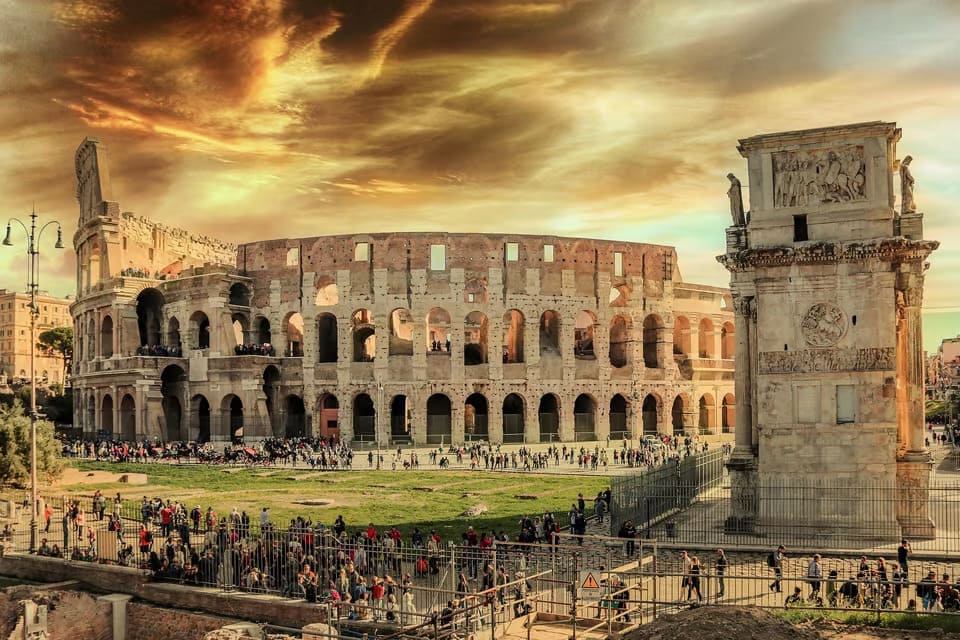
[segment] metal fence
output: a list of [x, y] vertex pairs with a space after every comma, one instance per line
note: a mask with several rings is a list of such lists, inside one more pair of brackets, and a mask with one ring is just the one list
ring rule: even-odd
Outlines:
[[664, 522], [670, 526], [669, 517], [688, 509], [701, 494], [721, 485], [726, 476], [725, 464], [727, 457], [723, 450], [717, 449], [685, 457], [680, 461], [672, 460], [660, 466], [635, 475], [611, 477], [611, 531], [617, 533], [624, 522], [630, 520], [644, 538], [651, 538], [655, 525]]
[[[855, 491], [843, 482], [820, 481], [818, 486], [800, 485], [788, 481], [765, 480], [757, 485], [757, 520], [748, 527], [731, 519], [732, 509], [730, 487], [717, 484], [705, 487], [702, 482], [648, 483], [633, 497], [634, 505], [650, 509], [651, 517], [639, 519], [646, 524], [639, 529], [645, 535], [663, 540], [694, 545], [717, 546], [741, 545], [751, 547], [783, 544], [793, 548], [846, 550], [852, 552], [888, 552], [895, 549], [904, 535], [898, 523], [898, 507], [916, 511], [916, 505], [902, 503], [903, 494], [895, 485], [859, 485]], [[935, 527], [935, 537], [923, 540], [907, 535], [916, 551], [948, 554], [960, 551], [960, 482], [931, 484], [927, 497], [927, 512]]]

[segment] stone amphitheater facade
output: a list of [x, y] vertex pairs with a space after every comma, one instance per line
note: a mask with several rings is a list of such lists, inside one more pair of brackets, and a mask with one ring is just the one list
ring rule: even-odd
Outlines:
[[645, 434], [733, 434], [735, 403], [733, 392], [733, 317], [728, 290], [681, 282], [673, 247], [613, 241], [500, 234], [405, 233], [362, 234], [260, 241], [233, 246], [123, 212], [111, 198], [105, 146], [87, 138], [76, 153], [80, 223], [73, 242], [78, 256], [77, 299], [71, 308], [76, 336], [74, 378], [76, 422], [89, 435], [176, 440], [221, 440], [310, 435], [370, 443], [553, 442], [638, 438]]

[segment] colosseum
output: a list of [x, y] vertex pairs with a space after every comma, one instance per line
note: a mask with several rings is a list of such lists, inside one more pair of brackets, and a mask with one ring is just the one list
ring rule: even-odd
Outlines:
[[275, 436], [333, 436], [356, 443], [402, 444], [457, 443], [474, 440], [525, 443], [638, 438], [646, 434], [732, 434], [734, 420], [733, 371], [734, 329], [728, 290], [682, 282], [672, 246], [543, 236], [435, 233], [379, 233], [256, 241], [234, 246], [124, 212], [112, 198], [106, 146], [87, 138], [75, 153], [80, 220], [73, 244], [77, 254], [77, 299], [71, 308], [75, 333], [74, 393], [76, 422], [87, 436], [211, 441], [252, 440]]

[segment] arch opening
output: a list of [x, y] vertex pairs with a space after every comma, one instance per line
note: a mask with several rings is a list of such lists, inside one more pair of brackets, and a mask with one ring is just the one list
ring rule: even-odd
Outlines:
[[413, 356], [413, 341], [414, 319], [410, 312], [402, 307], [391, 311], [389, 323], [390, 333], [388, 352], [390, 356]]
[[698, 421], [699, 431], [701, 435], [713, 434], [716, 426], [716, 410], [714, 397], [709, 394], [703, 394], [700, 398], [698, 404]]
[[684, 316], [676, 316], [673, 331], [673, 353], [680, 356], [689, 357], [691, 350], [691, 332], [689, 319]]
[[540, 318], [539, 343], [540, 357], [560, 356], [560, 342], [561, 320], [559, 313], [553, 310], [544, 311]]
[[303, 340], [304, 322], [302, 314], [297, 311], [289, 315], [285, 323], [285, 330], [287, 343], [284, 354], [288, 357], [303, 357]]
[[673, 402], [671, 413], [671, 419], [673, 435], [683, 435], [685, 430], [684, 423], [684, 415], [686, 412], [686, 402], [682, 395], [678, 395]]
[[524, 442], [525, 438], [525, 403], [523, 398], [519, 394], [512, 393], [507, 395], [504, 399], [502, 407], [502, 421], [503, 441], [506, 443], [517, 443]]
[[735, 351], [735, 337], [734, 326], [731, 322], [726, 322], [722, 325], [721, 332], [721, 359], [733, 359]]
[[100, 431], [107, 437], [112, 439], [116, 437], [114, 431], [113, 400], [111, 395], [104, 395], [101, 400], [100, 427]]
[[191, 346], [195, 349], [208, 349], [210, 346], [210, 323], [206, 314], [201, 311], [195, 311], [190, 318], [190, 322]]
[[450, 443], [452, 436], [451, 403], [449, 398], [443, 394], [434, 394], [427, 400], [427, 444], [437, 444]]
[[135, 401], [132, 395], [127, 394], [122, 397], [120, 408], [120, 429], [121, 439], [132, 442], [138, 439], [136, 424], [136, 408]]
[[300, 438], [307, 437], [307, 426], [305, 406], [302, 397], [295, 394], [291, 394], [286, 397], [285, 408], [284, 432], [286, 438]]
[[617, 314], [611, 321], [609, 337], [609, 358], [611, 366], [615, 368], [622, 368], [627, 366], [630, 362], [630, 350], [629, 348], [631, 340], [629, 319], [623, 315]]
[[154, 288], [146, 288], [137, 295], [136, 302], [136, 311], [140, 345], [144, 347], [155, 347], [162, 345], [161, 336], [162, 318], [164, 301], [164, 297], [160, 291]]
[[464, 366], [484, 364], [488, 363], [488, 320], [486, 315], [478, 311], [473, 311], [466, 316], [464, 326]]
[[426, 330], [427, 350], [432, 353], [445, 353], [449, 354], [451, 345], [450, 336], [450, 315], [445, 309], [439, 308], [434, 308], [429, 311], [426, 322]]
[[205, 443], [210, 441], [211, 437], [211, 412], [210, 405], [206, 397], [201, 394], [196, 394], [191, 400], [191, 420], [196, 430], [194, 438], [198, 443]]
[[546, 394], [540, 399], [538, 411], [540, 442], [548, 442], [559, 441], [559, 436], [560, 408], [557, 396], [553, 394]]
[[722, 400], [721, 425], [722, 433], [733, 433], [735, 426], [735, 413], [736, 409], [735, 404], [735, 396], [732, 394], [726, 394]]
[[229, 289], [228, 304], [232, 306], [250, 307], [250, 292], [248, 287], [243, 283], [233, 283]]
[[594, 328], [597, 322], [596, 316], [590, 311], [582, 310], [577, 313], [574, 334], [574, 354], [576, 359], [591, 360], [595, 359], [594, 340]]
[[660, 405], [658, 398], [651, 394], [645, 397], [642, 406], [642, 423], [643, 435], [658, 435], [659, 430], [658, 428]]
[[611, 398], [609, 408], [610, 430], [610, 440], [632, 438], [628, 424], [628, 403], [625, 397], [620, 394], [616, 394]]
[[108, 315], [103, 318], [101, 325], [100, 340], [100, 354], [102, 358], [111, 358], [113, 355], [113, 321], [111, 316]]
[[646, 368], [662, 368], [663, 366], [659, 354], [659, 345], [662, 341], [662, 335], [663, 324], [659, 316], [653, 315], [649, 315], [644, 319], [643, 328], [643, 345], [644, 363]]
[[698, 330], [699, 358], [712, 359], [716, 357], [714, 327], [713, 322], [708, 318], [702, 318], [699, 324]]
[[339, 403], [337, 397], [332, 394], [326, 393], [321, 396], [318, 402], [319, 428], [319, 434], [321, 438], [339, 437]]
[[187, 378], [184, 369], [177, 365], [170, 365], [165, 368], [161, 375], [161, 407], [164, 415], [165, 437], [166, 441], [188, 440], [183, 431], [181, 398], [184, 397]]
[[596, 403], [593, 398], [586, 394], [581, 394], [576, 399], [574, 405], [574, 413], [575, 441], [596, 440]]
[[398, 394], [391, 401], [391, 441], [395, 443], [406, 443], [411, 441], [410, 426], [410, 409], [408, 399], [406, 395]]
[[360, 442], [373, 442], [376, 440], [375, 431], [375, 408], [374, 403], [369, 394], [361, 393], [354, 398], [353, 415], [353, 440]]
[[522, 313], [515, 308], [506, 312], [503, 318], [503, 364], [524, 363], [524, 317]]
[[338, 360], [338, 332], [337, 319], [333, 314], [327, 313], [323, 313], [318, 316], [318, 363], [336, 363]]
[[488, 413], [488, 403], [487, 398], [482, 394], [478, 393], [474, 393], [466, 398], [464, 409], [464, 436], [466, 441], [479, 440], [487, 440], [489, 436]]
[[376, 331], [371, 312], [367, 309], [359, 309], [353, 313], [352, 318], [353, 350], [353, 362], [373, 362], [376, 354]]

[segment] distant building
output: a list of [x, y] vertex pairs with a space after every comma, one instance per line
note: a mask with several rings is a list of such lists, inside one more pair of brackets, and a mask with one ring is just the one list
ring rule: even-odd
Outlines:
[[[23, 292], [17, 292], [0, 289], [0, 383], [29, 382], [30, 360], [30, 350], [37, 348], [31, 343], [30, 320], [30, 294]], [[58, 298], [41, 291], [37, 301], [40, 311], [37, 322], [37, 338], [43, 331], [56, 327], [68, 327], [72, 325], [69, 307], [73, 297]], [[58, 354], [53, 354], [36, 349], [35, 371], [38, 382], [50, 384], [63, 384], [63, 358]]]
[[936, 376], [931, 385], [936, 399], [942, 399], [946, 397], [947, 390], [952, 389], [960, 390], [960, 336], [953, 338], [949, 338], [942, 341], [935, 359]]

